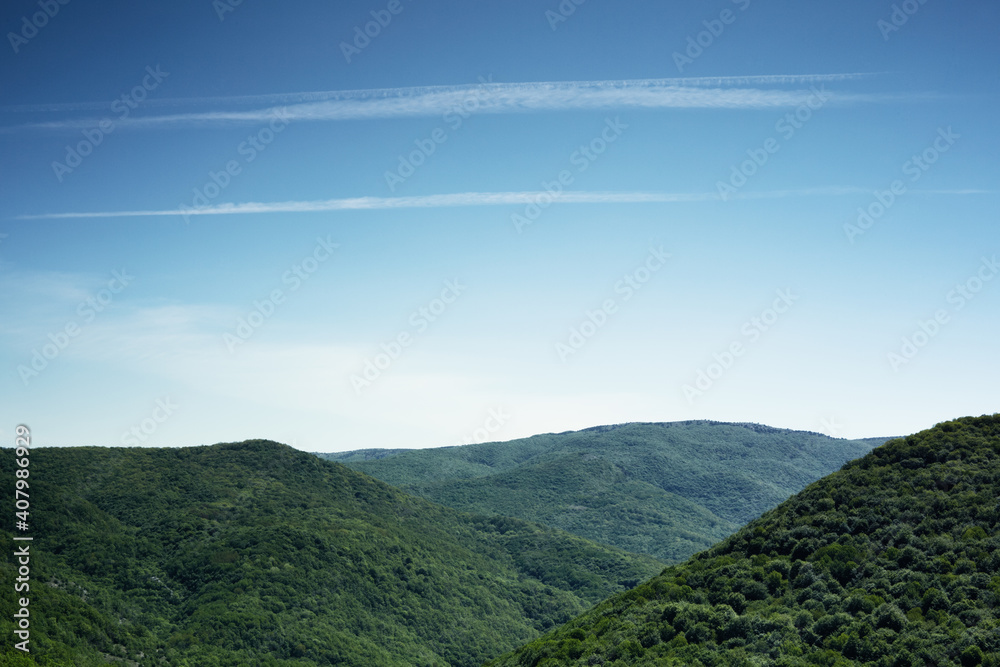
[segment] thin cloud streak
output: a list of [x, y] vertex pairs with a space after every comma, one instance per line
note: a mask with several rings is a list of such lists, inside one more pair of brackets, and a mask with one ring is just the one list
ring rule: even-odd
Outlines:
[[[143, 107], [274, 104], [293, 104], [331, 100], [342, 100], [385, 97], [409, 93], [414, 94], [452, 89], [476, 88], [468, 85], [435, 86], [300, 92], [256, 95], [146, 99], [142, 102]], [[871, 77], [879, 73], [837, 73], [833, 74], [774, 75], [692, 77], [631, 80], [634, 84], [656, 84], [664, 86], [699, 87], [750, 86], [803, 84], [846, 81]], [[11, 105], [0, 107], [0, 113], [29, 113], [98, 110], [110, 109], [111, 102], [104, 101]], [[554, 85], [554, 82], [521, 84], [494, 84], [490, 81], [490, 85]], [[563, 85], [581, 84], [586, 82], [564, 82]]]
[[[139, 129], [267, 123], [277, 117], [293, 121], [339, 121], [438, 116], [459, 111], [494, 114], [599, 109], [749, 109], [794, 108], [814, 98], [813, 90], [788, 90], [753, 87], [723, 87], [727, 85], [784, 85], [847, 80], [863, 76], [859, 74], [735, 77], [696, 79], [675, 79], [518, 83], [485, 83], [453, 86], [381, 89], [324, 93], [302, 93], [286, 96], [291, 103], [249, 110], [217, 110], [129, 118], [118, 121], [117, 126]], [[0, 128], [0, 134], [22, 130], [66, 130], [92, 128], [97, 120], [91, 118], [59, 120]], [[873, 103], [913, 99], [912, 95], [906, 97], [881, 94], [829, 93], [836, 104]], [[235, 104], [230, 98], [223, 98], [218, 103]]]
[[194, 209], [186, 207], [177, 209], [59, 213], [17, 216], [21, 220], [127, 217], [207, 215], [322, 212], [349, 210], [370, 210], [480, 206], [520, 205], [552, 200], [557, 202], [581, 204], [648, 203], [703, 201], [720, 198], [716, 193], [662, 193], [642, 192], [622, 193], [565, 191], [554, 195], [544, 191], [527, 191], [523, 192], [477, 192], [399, 197], [363, 197], [305, 201], [226, 203]]
[[[364, 197], [301, 201], [225, 203], [198, 208], [183, 207], [174, 209], [33, 214], [16, 216], [17, 220], [32, 220], [176, 216], [284, 213], [308, 213], [353, 210], [372, 210], [482, 206], [511, 206], [554, 202], [572, 204], [616, 204], [671, 203], [722, 201], [718, 192], [673, 193], [653, 192], [597, 192], [567, 191], [552, 194], [546, 191], [523, 191], [519, 192], [475, 192], [398, 197]], [[793, 197], [834, 196], [869, 194], [871, 189], [849, 186], [830, 186], [824, 187], [744, 193], [729, 196], [731, 200], [781, 199]], [[996, 191], [976, 190], [940, 190], [936, 191], [913, 191], [929, 194], [952, 195], [991, 194]]]

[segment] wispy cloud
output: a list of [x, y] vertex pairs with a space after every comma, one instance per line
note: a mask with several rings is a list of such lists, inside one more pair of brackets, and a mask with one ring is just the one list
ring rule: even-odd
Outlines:
[[43, 304], [59, 304], [60, 307], [73, 306], [93, 295], [108, 281], [106, 276], [49, 271], [0, 270], [0, 302], [15, 297], [22, 297], [27, 301]]
[[700, 201], [719, 198], [716, 193], [594, 192], [565, 191], [554, 195], [544, 191], [526, 191], [522, 192], [477, 192], [398, 197], [364, 197], [303, 201], [225, 203], [194, 209], [190, 208], [176, 209], [55, 213], [17, 216], [22, 220], [45, 219], [166, 216], [323, 212], [346, 210], [361, 210], [513, 205], [527, 204], [549, 198], [564, 203], [589, 204]]
[[[668, 193], [664, 192], [600, 192], [566, 191], [554, 194], [544, 191], [521, 191], [517, 192], [474, 192], [395, 197], [364, 197], [298, 201], [226, 203], [198, 208], [189, 208], [113, 211], [70, 212], [20, 215], [15, 219], [24, 220], [174, 216], [328, 212], [335, 211], [461, 207], [472, 206], [512, 206], [551, 201], [570, 204], [621, 204], [697, 202], [722, 201], [717, 192]], [[823, 187], [741, 193], [728, 199], [779, 199], [793, 197], [836, 196], [870, 194], [870, 189], [851, 186], [829, 186]], [[965, 189], [914, 191], [926, 194], [954, 195], [993, 194], [990, 190]]]
[[[433, 86], [301, 92], [254, 95], [174, 98], [153, 98], [142, 101], [143, 107], [218, 106], [293, 104], [322, 101], [356, 99], [368, 97], [389, 97], [404, 94], [417, 94], [421, 92], [480, 87], [475, 85]], [[730, 76], [666, 78], [622, 81], [633, 85], [652, 84], [665, 86], [698, 87], [760, 86], [807, 84], [855, 80], [874, 76], [874, 73], [836, 73], [830, 74]], [[110, 101], [90, 101], [21, 105], [0, 106], [0, 113], [29, 113], [98, 110], [110, 109]], [[575, 85], [611, 83], [615, 82], [577, 82], [502, 84], [489, 81], [483, 84], [497, 87], [514, 86]]]
[[[267, 122], [277, 114], [291, 121], [334, 121], [437, 116], [472, 105], [476, 112], [498, 114], [549, 111], [644, 108], [757, 109], [794, 107], [804, 103], [814, 94], [811, 90], [781, 88], [777, 86], [814, 85], [860, 79], [866, 74], [830, 74], [555, 82], [505, 83], [484, 82], [479, 84], [317, 92], [222, 98], [196, 98], [148, 101], [145, 106], [172, 106], [207, 107], [211, 110], [130, 117], [119, 122], [119, 126], [140, 129], [197, 126], [253, 124]], [[94, 118], [75, 118], [17, 125], [0, 128], [3, 133], [25, 130], [66, 130], [94, 126]], [[883, 102], [904, 99], [898, 96], [841, 92], [834, 94], [834, 101], [842, 104]], [[5, 107], [4, 111], [77, 111], [103, 108], [100, 103]], [[250, 105], [269, 105], [247, 110], [237, 109]]]

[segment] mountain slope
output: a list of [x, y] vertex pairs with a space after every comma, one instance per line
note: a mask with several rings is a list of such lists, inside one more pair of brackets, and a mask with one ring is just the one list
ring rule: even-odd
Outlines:
[[541, 435], [515, 441], [423, 450], [369, 450], [319, 456], [338, 461], [418, 495], [464, 511], [513, 516], [561, 528], [583, 537], [675, 563], [711, 545], [812, 482], [871, 450], [885, 439], [842, 440], [807, 432], [786, 430], [751, 424], [730, 424], [698, 421], [597, 427], [577, 432]]
[[[409, 495], [353, 470], [269, 441], [179, 449], [40, 448], [31, 453], [30, 493], [32, 502], [31, 655], [40, 664], [98, 665], [115, 658], [156, 665], [477, 665], [584, 611], [589, 606], [662, 570], [662, 563], [587, 542], [575, 536], [515, 519], [472, 517]], [[12, 638], [13, 594], [0, 596], [0, 633]], [[0, 457], [0, 476], [13, 481], [13, 452], [7, 448]], [[6, 581], [12, 580], [17, 565], [10, 549], [2, 567]], [[10, 639], [0, 649], [0, 664], [14, 661]]]
[[618, 595], [550, 634], [491, 664], [498, 667], [547, 665], [778, 665], [783, 667], [873, 665], [888, 667], [935, 665], [939, 667], [1000, 666], [1000, 453], [1000, 415], [960, 419], [885, 445], [814, 484], [717, 545], [631, 591]]

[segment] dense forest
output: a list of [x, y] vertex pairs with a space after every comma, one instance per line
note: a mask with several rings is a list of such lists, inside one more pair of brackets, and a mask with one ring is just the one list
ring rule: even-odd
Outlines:
[[[661, 571], [664, 563], [594, 544], [564, 532], [515, 519], [469, 515], [405, 494], [363, 474], [276, 443], [255, 441], [195, 448], [38, 448], [31, 453], [30, 481], [32, 546], [30, 658], [12, 648], [14, 593], [0, 595], [0, 664], [77, 665], [330, 665], [479, 665], [566, 621], [614, 593], [629, 589]], [[0, 476], [13, 481], [13, 449], [0, 450]], [[11, 548], [2, 563], [3, 581], [12, 583], [17, 566]]]
[[605, 426], [567, 433], [540, 435], [521, 440], [422, 450], [368, 450], [320, 456], [341, 462], [409, 492], [463, 511], [518, 517], [563, 529], [585, 538], [676, 563], [712, 545], [814, 481], [883, 443], [885, 439], [841, 440], [814, 433], [777, 429], [761, 425], [691, 421], [686, 422]]
[[628, 592], [620, 594], [555, 631], [490, 664], [496, 667], [574, 665], [667, 665], [705, 667], [771, 665], [782, 667], [873, 665], [879, 667], [995, 667], [1000, 665], [1000, 535], [1000, 414], [943, 423], [930, 430], [891, 442], [810, 486], [721, 543]]
[[[882, 445], [818, 481], [687, 561], [672, 565], [605, 546], [545, 525], [489, 512], [466, 513], [408, 494], [353, 469], [272, 442], [259, 441], [180, 449], [42, 448], [32, 451], [32, 653], [27, 657], [7, 643], [0, 650], [3, 665], [384, 665], [525, 667], [567, 665], [779, 666], [1000, 667], [1000, 536], [1000, 416], [961, 419]], [[871, 440], [852, 443], [753, 425], [626, 425], [529, 439], [507, 449], [501, 444], [430, 452], [369, 452], [344, 455], [352, 464], [414, 461], [414, 471], [442, 482], [480, 484], [517, 478], [507, 489], [518, 499], [518, 484], [532, 478], [550, 494], [581, 486], [596, 506], [606, 482], [588, 473], [603, 469], [622, 487], [651, 478], [672, 480], [669, 492], [715, 516], [739, 518], [740, 501], [761, 499], [842, 456], [849, 445], [867, 448]], [[12, 636], [14, 600], [0, 595], [0, 632]], [[13, 451], [0, 449], [0, 475], [13, 480]], [[741, 460], [744, 477], [729, 484], [718, 479]], [[10, 582], [17, 566], [11, 552], [0, 566]], [[666, 458], [682, 469], [670, 472]]]

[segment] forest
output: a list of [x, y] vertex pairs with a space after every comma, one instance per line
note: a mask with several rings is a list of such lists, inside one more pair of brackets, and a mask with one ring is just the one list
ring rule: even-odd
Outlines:
[[[6, 640], [0, 652], [0, 663], [51, 665], [159, 664], [174, 665], [478, 665], [566, 621], [615, 592], [629, 589], [661, 571], [664, 563], [584, 540], [564, 532], [517, 519], [467, 515], [401, 492], [363, 474], [273, 442], [253, 441], [192, 448], [38, 448], [32, 451], [30, 486], [32, 512], [31, 653], [25, 657]], [[12, 638], [15, 595], [0, 595], [0, 633]], [[14, 451], [7, 449], [0, 458], [0, 475], [13, 480]], [[3, 564], [3, 581], [13, 581], [17, 566], [11, 549]]]
[[883, 443], [886, 439], [845, 440], [814, 433], [750, 424], [690, 421], [670, 423], [638, 423], [602, 426], [573, 432], [539, 435], [519, 440], [420, 450], [370, 450], [324, 455], [416, 495], [463, 511], [517, 517], [566, 530], [585, 538], [676, 564], [709, 547], [806, 486]]
[[[188, 448], [39, 448], [32, 451], [30, 486], [32, 509], [31, 654], [0, 648], [0, 665], [382, 665], [530, 667], [564, 665], [818, 666], [939, 667], [1000, 666], [1000, 537], [1000, 415], [961, 419], [870, 449], [865, 441], [840, 441], [841, 450], [822, 452], [823, 438], [754, 425], [689, 423], [661, 428], [656, 444], [645, 441], [650, 425], [610, 427], [470, 450], [463, 448], [437, 453], [411, 467], [446, 481], [497, 486], [497, 499], [533, 480], [548, 495], [579, 486], [597, 498], [610, 487], [599, 470], [642, 502], [631, 484], [658, 476], [673, 481], [671, 493], [738, 521], [741, 494], [767, 481], [793, 481], [859, 446], [869, 450], [684, 561], [669, 562], [592, 541], [555, 527], [491, 511], [465, 512], [410, 494], [342, 464], [264, 440]], [[12, 637], [15, 596], [0, 596], [0, 631]], [[419, 452], [344, 454], [356, 461], [394, 463]], [[742, 480], [709, 486], [734, 459], [746, 471]], [[662, 459], [680, 460], [701, 446], [702, 456], [671, 474]], [[14, 451], [0, 450], [0, 473], [13, 480]], [[1, 566], [11, 582], [17, 567], [12, 551]], [[569, 446], [552, 448], [558, 438], [575, 438]], [[772, 462], [780, 455], [792, 461], [783, 469]]]
[[1000, 414], [945, 422], [925, 432], [890, 442], [815, 483], [722, 542], [636, 588], [616, 596], [555, 631], [490, 664], [496, 667], [559, 665], [660, 665], [711, 666], [774, 665], [783, 667], [872, 665], [878, 667], [994, 667], [1000, 664], [1000, 620], [996, 614], [1000, 594], [1000, 539], [997, 535], [1000, 505]]

